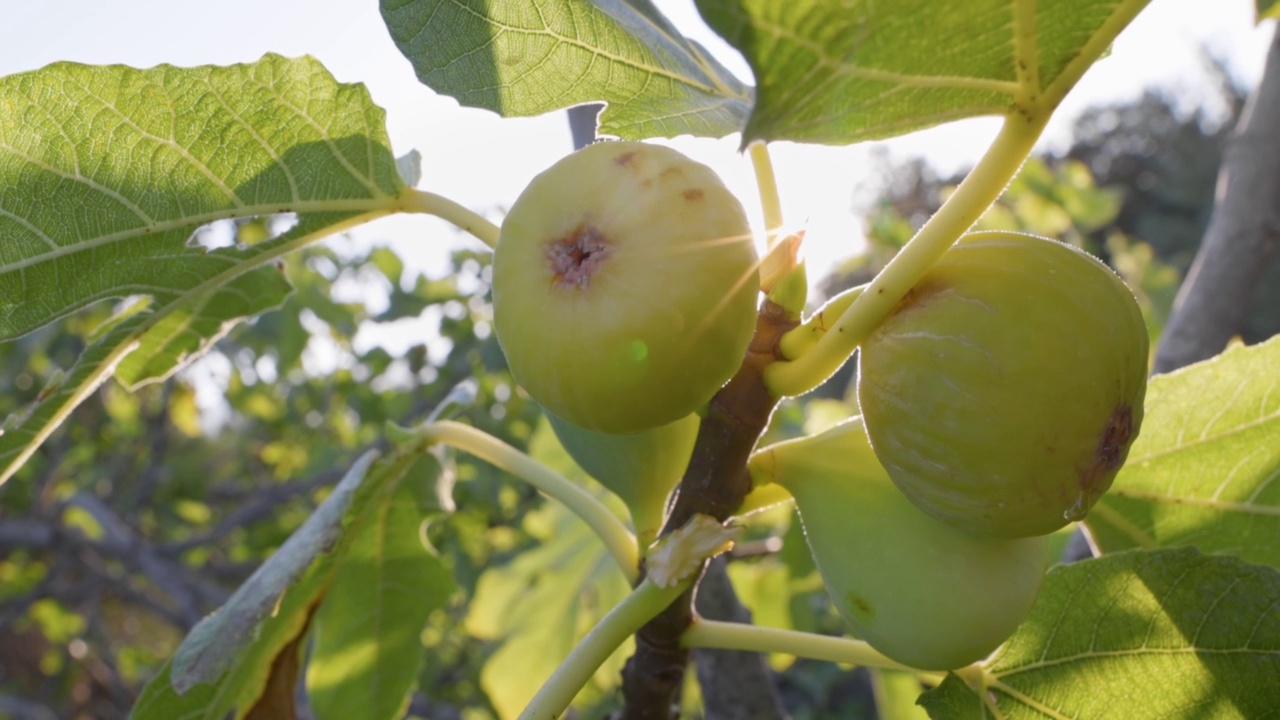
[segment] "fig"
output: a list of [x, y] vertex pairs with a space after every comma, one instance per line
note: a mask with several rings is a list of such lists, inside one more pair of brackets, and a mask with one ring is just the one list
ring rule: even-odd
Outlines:
[[854, 417], [818, 435], [782, 442], [757, 452], [748, 463], [754, 483], [777, 482], [793, 495], [809, 547], [830, 598], [855, 635], [895, 661], [923, 670], [952, 670], [982, 659], [1009, 637], [1029, 612], [1036, 597], [1048, 563], [1048, 537], [1008, 539], [976, 536], [929, 517], [901, 494], [880, 465], [867, 440], [861, 419]]
[[632, 433], [674, 422], [698, 410], [738, 370], [754, 330], [759, 284], [755, 251], [745, 211], [713, 170], [669, 148], [637, 142], [605, 142], [592, 145], [567, 156], [534, 178], [514, 203], [501, 228], [493, 262], [494, 329], [515, 380], [550, 412], [580, 427], [610, 434]]
[[1006, 537], [1042, 535], [1081, 519], [1110, 486], [1141, 426], [1148, 365], [1148, 334], [1136, 299], [1120, 278], [1096, 258], [1055, 240], [1008, 232], [984, 232], [963, 237], [925, 275], [860, 348], [857, 394], [872, 448], [894, 482], [917, 506], [936, 518], [974, 533]]
[[674, 422], [637, 433], [617, 435], [596, 432], [579, 427], [547, 412], [551, 427], [567, 452], [582, 469], [621, 498], [630, 511], [640, 547], [647, 548], [656, 538], [664, 521], [668, 496], [682, 477], [692, 454], [700, 423], [699, 417], [692, 414]]

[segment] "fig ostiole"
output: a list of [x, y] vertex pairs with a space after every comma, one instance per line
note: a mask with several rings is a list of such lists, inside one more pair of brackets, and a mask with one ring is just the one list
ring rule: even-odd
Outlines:
[[854, 418], [818, 435], [782, 442], [754, 453], [748, 466], [755, 484], [777, 482], [793, 495], [809, 547], [830, 598], [855, 635], [898, 663], [925, 670], [952, 670], [983, 659], [1009, 637], [1029, 612], [1040, 587], [1049, 559], [1048, 537], [1008, 539], [975, 536], [928, 516], [901, 494], [880, 465], [869, 444], [860, 418]]
[[622, 499], [629, 509], [640, 549], [647, 548], [656, 538], [664, 522], [668, 496], [682, 477], [692, 454], [700, 423], [698, 415], [690, 415], [671, 423], [633, 434], [615, 435], [584, 429], [547, 412], [549, 423], [565, 450], [582, 469]]
[[964, 237], [935, 264], [860, 349], [857, 395], [873, 449], [891, 478], [916, 505], [934, 517], [974, 533], [1004, 537], [1043, 535], [1084, 517], [1118, 472], [1141, 425], [1148, 366], [1148, 334], [1134, 295], [1114, 272], [1089, 254], [1054, 240], [1008, 232], [983, 232]]
[[534, 178], [516, 200], [501, 227], [494, 257], [493, 298], [495, 332], [517, 382], [550, 412], [582, 428], [610, 434], [633, 433], [680, 420], [701, 407], [738, 370], [754, 330], [759, 285], [756, 254], [745, 210], [711, 169], [669, 148], [637, 142], [602, 142], [570, 154]]

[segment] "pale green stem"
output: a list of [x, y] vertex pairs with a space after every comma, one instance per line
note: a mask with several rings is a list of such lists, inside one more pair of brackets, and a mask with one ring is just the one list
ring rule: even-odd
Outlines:
[[542, 492], [563, 504], [585, 522], [598, 535], [629, 581], [634, 584], [638, 578], [639, 557], [636, 539], [622, 521], [602, 503], [584, 489], [506, 443], [474, 427], [453, 421], [443, 420], [422, 426], [419, 431], [427, 440], [443, 443], [476, 456], [526, 481]]
[[1030, 120], [1016, 113], [1008, 116], [992, 146], [942, 207], [877, 276], [831, 328], [805, 353], [796, 360], [771, 364], [765, 371], [765, 383], [776, 396], [800, 395], [816, 387], [833, 374], [865, 339], [890, 313], [893, 308], [933, 265], [999, 196], [1030, 153], [1050, 114], [1044, 111]]
[[785, 359], [790, 360], [797, 359], [814, 346], [828, 331], [829, 327], [839, 319], [866, 288], [865, 284], [844, 291], [829, 300], [802, 324], [783, 335], [779, 347]]
[[764, 142], [756, 141], [749, 146], [749, 152], [757, 180], [763, 213], [764, 224], [767, 236], [767, 249], [771, 251], [778, 239], [783, 222], [783, 216], [776, 178], [768, 148]]
[[520, 716], [519, 720], [553, 720], [561, 716], [581, 689], [606, 660], [632, 635], [681, 595], [691, 582], [691, 578], [668, 588], [661, 588], [650, 579], [645, 580], [593, 627], [542, 687]]
[[439, 217], [457, 226], [475, 237], [492, 249], [496, 248], [500, 229], [497, 225], [475, 212], [447, 198], [430, 192], [407, 188], [401, 195], [401, 209], [406, 212], [424, 213]]
[[708, 648], [770, 653], [782, 653], [795, 656], [861, 666], [910, 671], [931, 682], [940, 682], [943, 673], [920, 671], [895, 661], [880, 653], [865, 642], [849, 638], [831, 636], [738, 623], [715, 621], [698, 618], [683, 634], [680, 644], [689, 648]]

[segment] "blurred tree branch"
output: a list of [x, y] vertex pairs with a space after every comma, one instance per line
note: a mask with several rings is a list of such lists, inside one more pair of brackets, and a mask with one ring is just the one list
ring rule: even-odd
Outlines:
[[1280, 232], [1280, 104], [1280, 33], [1274, 34], [1262, 77], [1247, 103], [1227, 145], [1220, 171], [1213, 215], [1193, 265], [1178, 294], [1172, 314], [1157, 351], [1155, 373], [1167, 372], [1216, 355], [1242, 328], [1260, 278], [1275, 253]]

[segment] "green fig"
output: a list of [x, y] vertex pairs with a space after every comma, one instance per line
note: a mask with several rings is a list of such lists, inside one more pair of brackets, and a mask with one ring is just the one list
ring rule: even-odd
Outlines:
[[669, 148], [637, 142], [602, 142], [572, 153], [536, 177], [519, 196], [502, 224], [493, 260], [494, 330], [516, 381], [547, 410], [581, 427], [611, 434], [634, 433], [678, 420], [700, 409], [739, 368], [755, 327], [759, 283], [756, 256], [746, 212], [713, 170]]
[[935, 264], [861, 347], [857, 395], [873, 449], [893, 480], [906, 495], [928, 514], [974, 533], [1004, 537], [1045, 535], [1083, 517], [1119, 471], [1141, 424], [1148, 366], [1148, 334], [1134, 295], [1114, 272], [1089, 254], [1053, 240], [1009, 232], [982, 232], [964, 237]]
[[630, 511], [640, 547], [647, 548], [656, 538], [664, 521], [668, 496], [682, 477], [689, 462], [697, 437], [700, 421], [698, 415], [690, 415], [674, 422], [634, 434], [614, 435], [596, 432], [579, 427], [550, 413], [546, 413], [551, 426], [566, 451], [581, 468], [622, 499]]
[[1012, 633], [1031, 609], [1048, 563], [1048, 537], [1002, 539], [974, 536], [928, 516], [901, 494], [882, 468], [868, 442], [860, 417], [854, 418], [820, 434], [775, 444], [753, 454], [748, 466], [754, 483], [776, 482], [793, 494], [809, 547], [831, 599], [856, 636], [890, 658], [911, 667], [928, 670], [953, 670], [984, 658]]

